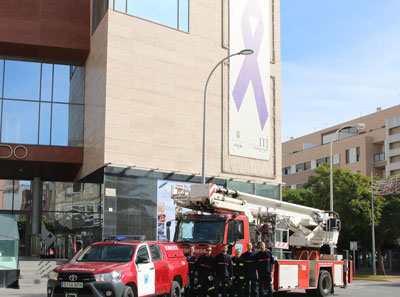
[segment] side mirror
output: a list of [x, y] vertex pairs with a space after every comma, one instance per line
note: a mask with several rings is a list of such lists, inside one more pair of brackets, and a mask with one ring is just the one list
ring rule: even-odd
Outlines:
[[139, 256], [136, 260], [136, 264], [141, 264], [150, 263], [150, 261], [147, 257], [141, 256]]

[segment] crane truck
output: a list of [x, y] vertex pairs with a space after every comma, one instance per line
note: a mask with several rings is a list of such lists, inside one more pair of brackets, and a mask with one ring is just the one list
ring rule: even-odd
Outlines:
[[248, 241], [255, 246], [262, 241], [274, 252], [277, 259], [273, 276], [273, 288], [275, 292], [286, 292], [296, 290], [305, 290], [309, 293], [314, 293], [320, 296], [327, 296], [334, 292], [334, 287], [345, 287], [352, 282], [352, 262], [339, 255], [325, 255], [320, 252], [321, 247], [326, 245], [333, 248], [337, 245], [341, 221], [337, 213], [304, 206], [223, 188], [213, 184], [191, 185], [190, 189], [186, 186], [173, 186], [171, 197], [179, 209], [190, 209], [187, 213], [177, 212], [174, 240], [185, 253], [190, 245], [195, 245], [195, 256], [202, 254], [207, 246], [212, 246], [214, 256], [221, 252], [222, 244], [229, 244], [228, 254], [234, 255], [236, 248], [246, 253]]

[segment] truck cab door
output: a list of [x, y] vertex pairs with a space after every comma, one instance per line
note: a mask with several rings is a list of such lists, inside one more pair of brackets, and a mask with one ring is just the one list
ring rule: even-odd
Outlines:
[[228, 223], [228, 228], [226, 242], [229, 246], [228, 252], [232, 257], [235, 253], [235, 249], [239, 249], [243, 251], [246, 246], [245, 237], [245, 229], [244, 231], [245, 226], [244, 221], [240, 219], [231, 219]]
[[167, 259], [164, 257], [160, 246], [157, 244], [149, 244], [149, 247], [151, 252], [153, 263], [154, 263], [155, 271], [156, 294], [164, 294], [165, 292], [169, 292], [170, 286], [169, 281], [168, 283], [169, 277], [169, 271]]
[[155, 293], [155, 269], [154, 264], [151, 259], [147, 245], [143, 244], [143, 245], [139, 246], [136, 254], [135, 261], [136, 268], [137, 272], [137, 277], [138, 297], [142, 296], [151, 295]]

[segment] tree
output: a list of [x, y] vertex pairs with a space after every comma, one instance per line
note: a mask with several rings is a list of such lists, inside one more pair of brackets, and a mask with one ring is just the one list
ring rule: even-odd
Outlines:
[[[369, 178], [358, 173], [338, 168], [333, 168], [334, 202], [334, 209], [340, 216], [342, 223], [342, 227], [338, 244], [339, 249], [347, 249], [350, 241], [357, 240], [366, 252], [367, 248], [372, 246], [371, 237], [371, 187]], [[324, 210], [329, 210], [330, 206], [330, 169], [329, 164], [324, 164], [315, 169], [315, 175], [310, 176], [302, 190], [285, 190], [283, 193], [284, 200]], [[398, 227], [395, 232], [393, 226], [399, 226], [400, 222], [400, 216], [396, 214], [400, 208], [399, 202], [380, 196], [374, 196], [374, 214], [376, 230], [378, 230], [377, 242], [382, 243], [378, 245], [378, 257], [382, 252], [382, 248], [391, 242], [392, 244], [397, 239], [393, 235], [400, 231]]]

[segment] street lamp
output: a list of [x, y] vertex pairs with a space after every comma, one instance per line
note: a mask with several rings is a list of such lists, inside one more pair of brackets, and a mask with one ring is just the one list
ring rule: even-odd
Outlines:
[[212, 75], [218, 66], [231, 57], [239, 55], [250, 55], [254, 53], [255, 52], [251, 49], [244, 49], [238, 52], [227, 56], [218, 62], [211, 71], [207, 79], [204, 90], [204, 100], [203, 121], [203, 133], [202, 154], [202, 184], [205, 184], [205, 165], [206, 143], [206, 100], [207, 102], [206, 93], [209, 81]]
[[[355, 128], [359, 130], [361, 129], [365, 129], [365, 124], [363, 123], [355, 123], [357, 124], [346, 125], [339, 128], [335, 133], [331, 140], [330, 145], [330, 211], [333, 212], [333, 156], [332, 151], [333, 145], [333, 141], [338, 138], [338, 134], [342, 129], [349, 128]], [[333, 255], [334, 253], [334, 248], [332, 244], [331, 243], [330, 250], [330, 254]]]

